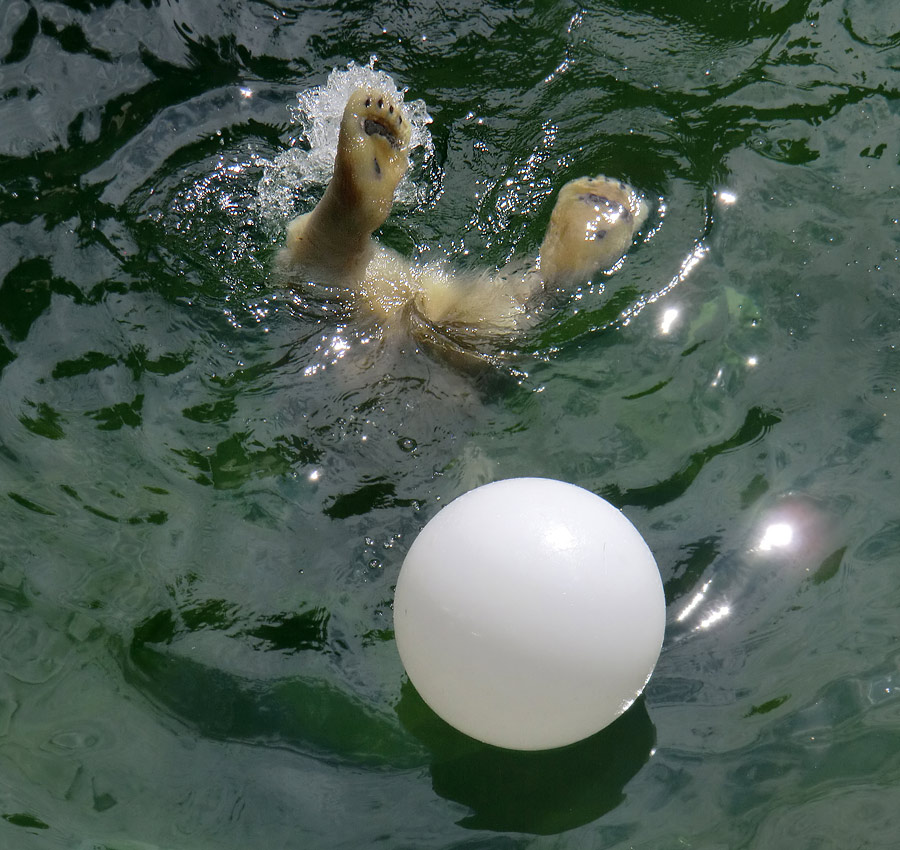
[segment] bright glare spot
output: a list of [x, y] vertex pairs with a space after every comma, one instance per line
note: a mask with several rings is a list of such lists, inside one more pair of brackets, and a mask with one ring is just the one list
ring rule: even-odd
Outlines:
[[711, 383], [712, 388], [718, 387], [722, 379], [724, 373], [722, 368], [719, 368], [717, 372], [715, 377]]
[[248, 99], [252, 97], [253, 95], [252, 89], [248, 87], [242, 87], [238, 89], [240, 93], [243, 98]]
[[[682, 263], [680, 270], [665, 286], [653, 295], [640, 297], [635, 304], [622, 312], [621, 317], [621, 326], [625, 327], [649, 304], [655, 303], [688, 277], [692, 271], [710, 251], [703, 243], [697, 245]], [[607, 272], [612, 272], [618, 270], [624, 262], [624, 257]], [[660, 215], [665, 207], [664, 202], [660, 202]]]
[[747, 365], [750, 367], [755, 367], [758, 363], [758, 359], [756, 356], [752, 356], [747, 359]]
[[321, 476], [321, 470], [316, 469], [311, 471], [308, 475], [308, 480], [314, 482], [319, 480]]
[[331, 341], [331, 349], [338, 355], [340, 355], [350, 349], [350, 343], [344, 339], [338, 336], [334, 336]]
[[670, 332], [671, 328], [679, 314], [679, 310], [671, 307], [664, 312], [660, 325], [660, 330], [661, 334], [667, 334]]
[[789, 545], [792, 542], [794, 533], [792, 527], [786, 523], [775, 523], [767, 527], [758, 547], [759, 551], [770, 551], [774, 548], [782, 548]]
[[705, 257], [709, 250], [705, 245], [698, 245], [684, 261], [677, 277], [679, 281], [683, 281], [703, 258]]
[[704, 597], [703, 593], [700, 592], [695, 594], [690, 601], [680, 613], [677, 618], [678, 623], [684, 621], [702, 601]]
[[699, 592], [696, 593], [677, 617], [677, 621], [680, 622], [684, 621], [700, 604], [704, 599], [707, 591], [711, 584], [711, 579], [703, 585]]
[[578, 539], [569, 527], [563, 524], [549, 524], [545, 531], [545, 538], [554, 551], [566, 551], [575, 549], [578, 544]]
[[737, 198], [736, 194], [728, 190], [720, 190], [716, 193], [720, 202], [727, 205], [730, 205], [736, 202]]
[[725, 618], [730, 614], [730, 606], [724, 605], [711, 612], [699, 623], [697, 628], [702, 629], [706, 629]]

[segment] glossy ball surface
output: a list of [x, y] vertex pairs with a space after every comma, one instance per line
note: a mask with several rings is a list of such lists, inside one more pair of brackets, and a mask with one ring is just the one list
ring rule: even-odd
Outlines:
[[665, 601], [658, 567], [642, 536], [619, 510], [593, 493], [571, 484], [543, 478], [514, 478], [472, 489], [443, 508], [427, 523], [412, 544], [402, 566], [395, 593], [394, 620], [397, 648], [411, 681], [427, 704], [450, 725], [478, 740], [506, 748], [529, 750], [556, 748], [586, 738], [615, 720], [639, 696], [658, 660], [665, 628]]

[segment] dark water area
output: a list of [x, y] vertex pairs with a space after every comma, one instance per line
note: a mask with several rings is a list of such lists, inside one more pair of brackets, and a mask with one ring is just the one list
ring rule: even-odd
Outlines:
[[[893, 0], [460, 4], [0, 0], [0, 847], [16, 850], [186, 850], [246, 848], [895, 848], [900, 752], [900, 10]], [[611, 727], [578, 746], [542, 753], [511, 753], [472, 742], [436, 719], [406, 680], [393, 642], [391, 602], [398, 571], [414, 535], [442, 505], [479, 483], [527, 474], [567, 479], [619, 505], [654, 550], [666, 588], [667, 642], [644, 696]], [[460, 269], [493, 268], [537, 250], [558, 188], [573, 177], [601, 172], [629, 181], [652, 202], [651, 219], [620, 267], [546, 310], [537, 326], [478, 366], [290, 294], [271, 271], [286, 221], [316, 202], [322, 183], [295, 170], [289, 152], [305, 150], [296, 99], [352, 62], [365, 67], [371, 57], [432, 116], [406, 192], [379, 238], [406, 255], [447, 258]]]

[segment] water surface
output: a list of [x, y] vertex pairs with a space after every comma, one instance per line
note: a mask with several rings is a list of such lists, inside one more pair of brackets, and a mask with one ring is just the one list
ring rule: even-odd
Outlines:
[[[887, 848], [895, 845], [900, 743], [898, 618], [900, 251], [900, 14], [891, 0], [477, 4], [223, 4], [11, 1], [0, 6], [0, 844], [25, 850], [193, 850], [197, 848]], [[669, 603], [666, 647], [644, 697], [610, 729], [576, 747], [545, 754], [503, 753], [464, 739], [432, 716], [405, 680], [392, 638], [391, 594], [403, 556], [416, 532], [446, 502], [478, 483], [522, 474], [563, 478], [595, 491], [624, 509], [657, 555]], [[461, 268], [493, 268], [537, 250], [557, 189], [570, 177], [601, 172], [628, 180], [654, 202], [650, 224], [617, 273], [581, 288], [514, 344], [489, 349], [495, 364], [478, 370], [291, 297], [269, 271], [285, 220], [314, 202], [321, 185], [273, 167], [304, 146], [296, 99], [352, 61], [365, 66], [371, 55], [433, 118], [407, 192], [381, 238], [405, 254], [448, 257]]]

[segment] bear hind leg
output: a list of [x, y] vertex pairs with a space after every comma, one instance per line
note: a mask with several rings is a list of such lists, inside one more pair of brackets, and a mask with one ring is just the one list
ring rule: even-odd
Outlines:
[[371, 232], [381, 226], [390, 212], [396, 187], [408, 167], [408, 148], [411, 134], [409, 123], [399, 102], [388, 92], [376, 89], [359, 88], [350, 96], [344, 110], [340, 130], [334, 177], [330, 186], [338, 201], [360, 230]]
[[598, 270], [611, 268], [625, 254], [648, 214], [647, 203], [627, 184], [599, 175], [595, 177], [581, 177], [567, 183], [560, 192], [540, 251], [540, 272], [545, 286], [553, 288], [588, 279]]

